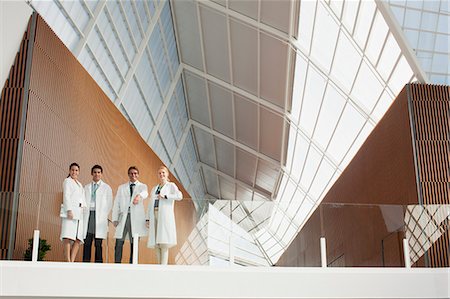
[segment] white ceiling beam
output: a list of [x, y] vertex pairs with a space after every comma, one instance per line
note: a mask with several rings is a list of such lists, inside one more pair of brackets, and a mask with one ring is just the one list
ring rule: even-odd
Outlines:
[[251, 154], [272, 164], [276, 167], [280, 167], [280, 161], [278, 161], [255, 150], [243, 144], [236, 141], [229, 137], [210, 128], [194, 120], [192, 120], [192, 125], [201, 129], [217, 137], [222, 139], [227, 142], [241, 149], [246, 151]]
[[380, 0], [375, 0], [376, 5], [378, 9], [382, 15], [399, 46], [403, 55], [404, 55], [409, 64], [420, 83], [429, 83], [428, 77], [421, 67], [416, 55], [412, 50], [401, 27], [398, 24], [391, 10], [388, 6], [389, 5], [387, 2]]
[[[225, 179], [230, 181], [235, 184], [250, 190], [259, 194], [260, 195], [264, 195], [261, 190], [255, 188], [249, 185], [248, 184], [234, 178], [229, 175], [202, 162], [199, 162], [202, 168], [206, 169], [214, 173], [218, 176], [224, 177]], [[238, 200], [238, 198], [236, 198], [236, 191], [235, 193], [235, 199]], [[270, 197], [268, 197], [267, 200], [270, 200]]]
[[267, 107], [283, 116], [284, 114], [284, 109], [268, 101], [258, 97], [229, 83], [215, 77], [197, 69], [189, 65], [183, 63], [183, 68], [188, 71], [200, 77], [210, 81], [224, 88], [236, 93], [257, 103], [266, 107]]

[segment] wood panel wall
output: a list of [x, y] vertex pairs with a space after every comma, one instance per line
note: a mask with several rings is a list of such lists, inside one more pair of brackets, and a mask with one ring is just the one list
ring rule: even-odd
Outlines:
[[[147, 184], [150, 188], [158, 183], [157, 170], [162, 162], [135, 130], [76, 59], [57, 37], [42, 18], [38, 16], [32, 61], [28, 106], [20, 182], [20, 191], [18, 221], [14, 258], [21, 259], [27, 244], [27, 239], [32, 237], [35, 227], [40, 230], [42, 236], [52, 247], [46, 259], [53, 261], [63, 261], [62, 243], [59, 239], [60, 231], [59, 207], [62, 200], [62, 183], [68, 172], [68, 167], [71, 162], [77, 162], [81, 165], [80, 179], [85, 185], [91, 181], [90, 169], [95, 164], [101, 164], [104, 170], [104, 179], [112, 188], [115, 195], [118, 186], [128, 181], [127, 170], [130, 165], [136, 165], [140, 171], [139, 180]], [[169, 262], [173, 263], [176, 254], [195, 224], [195, 210], [191, 200], [184, 200], [176, 204], [175, 209], [178, 237], [178, 246], [170, 250]], [[146, 248], [146, 238], [140, 241], [140, 263], [154, 263], [156, 259], [152, 250]], [[109, 240], [103, 244], [107, 249], [104, 255], [112, 263], [114, 255], [114, 228], [110, 226]], [[191, 197], [175, 178], [170, 177], [180, 188], [185, 198]], [[124, 262], [128, 259], [129, 250], [126, 244], [124, 250]], [[79, 250], [78, 261], [83, 256]]]
[[[409, 86], [409, 92], [411, 116], [413, 122], [414, 142], [416, 150], [418, 177], [420, 184], [421, 202], [426, 205], [446, 204], [450, 205], [450, 86], [444, 86], [426, 85], [418, 84], [413, 84]], [[447, 223], [447, 230], [443, 230], [442, 235], [429, 251], [427, 256], [429, 264], [438, 267], [450, 267], [450, 251], [449, 247], [450, 241], [450, 223]]]
[[27, 28], [27, 31], [24, 33], [20, 47], [1, 93], [0, 106], [0, 259], [7, 259], [8, 246], [10, 239], [9, 235], [10, 223], [12, 219], [12, 205], [14, 197], [14, 186], [16, 179], [16, 169], [20, 139], [20, 128], [22, 120], [24, 89], [28, 48], [30, 41], [30, 35], [32, 23], [30, 18]]
[[[319, 238], [324, 235], [327, 240], [327, 260], [330, 266], [403, 266], [402, 249], [404, 206], [411, 204], [449, 204], [449, 155], [449, 132], [450, 128], [449, 111], [449, 87], [428, 85], [413, 84], [405, 86], [382, 119], [374, 129], [350, 163], [326, 195], [318, 208], [280, 259], [277, 265], [284, 266], [304, 266], [320, 264]], [[416, 266], [448, 267], [449, 251], [449, 233], [447, 225], [447, 230], [428, 252], [429, 258], [427, 262], [424, 257], [417, 262]], [[311, 260], [307, 261], [297, 256], [308, 256]], [[314, 243], [305, 247], [305, 241]]]

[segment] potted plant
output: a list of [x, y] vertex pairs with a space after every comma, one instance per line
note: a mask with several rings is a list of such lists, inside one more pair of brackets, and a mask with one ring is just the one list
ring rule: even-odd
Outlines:
[[[47, 244], [47, 241], [44, 239], [40, 239], [39, 243], [38, 254], [38, 261], [43, 261], [47, 252], [51, 249], [51, 245]], [[24, 253], [23, 258], [24, 256], [24, 260], [29, 261], [33, 260], [32, 259], [33, 241], [32, 237], [31, 239], [28, 239], [28, 247]]]

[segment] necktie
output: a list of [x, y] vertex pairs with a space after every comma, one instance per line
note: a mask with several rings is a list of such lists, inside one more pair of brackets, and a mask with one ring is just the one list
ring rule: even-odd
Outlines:
[[130, 199], [132, 197], [135, 185], [133, 182], [131, 185], [130, 183]]

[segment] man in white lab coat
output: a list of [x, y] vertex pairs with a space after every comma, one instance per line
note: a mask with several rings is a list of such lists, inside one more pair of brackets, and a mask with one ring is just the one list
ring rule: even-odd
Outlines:
[[95, 263], [103, 263], [102, 250], [102, 241], [107, 238], [108, 228], [108, 216], [111, 210], [113, 200], [111, 187], [102, 180], [103, 170], [100, 165], [94, 165], [91, 170], [92, 182], [88, 184], [84, 187], [85, 191], [85, 196], [88, 209], [85, 209], [84, 216], [84, 237], [83, 262], [91, 262], [92, 241], [95, 240]]
[[133, 255], [133, 237], [145, 236], [147, 234], [147, 230], [145, 220], [144, 201], [148, 196], [148, 189], [146, 185], [138, 181], [139, 171], [136, 166], [131, 166], [128, 170], [129, 182], [119, 186], [114, 203], [112, 218], [113, 223], [116, 228], [115, 236], [116, 240], [115, 249], [115, 262], [121, 264], [123, 247], [125, 239], [128, 237], [130, 241], [130, 263], [132, 263]]

